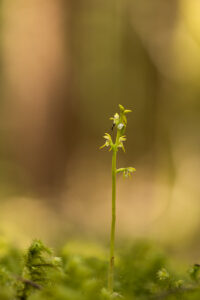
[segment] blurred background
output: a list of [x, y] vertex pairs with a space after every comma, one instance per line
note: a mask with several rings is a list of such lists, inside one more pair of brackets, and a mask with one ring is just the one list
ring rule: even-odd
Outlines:
[[134, 166], [137, 170], [131, 180], [125, 180], [119, 176], [117, 184], [117, 239], [142, 237], [155, 240], [179, 254], [196, 256], [200, 248], [199, 230], [200, 226], [200, 190], [199, 185], [200, 163], [199, 155], [200, 145], [199, 133], [200, 125], [200, 2], [196, 0], [109, 0], [56, 0], [1, 0], [1, 18], [0, 119], [0, 235], [4, 235], [22, 245], [27, 244], [33, 238], [41, 238], [51, 243], [64, 243], [69, 237], [82, 236], [94, 239], [109, 239], [111, 203], [111, 153], [98, 149], [103, 142], [102, 135], [106, 132], [111, 133], [111, 122], [109, 118], [117, 111], [119, 103], [132, 110], [128, 120], [126, 154], [119, 153], [118, 166]]

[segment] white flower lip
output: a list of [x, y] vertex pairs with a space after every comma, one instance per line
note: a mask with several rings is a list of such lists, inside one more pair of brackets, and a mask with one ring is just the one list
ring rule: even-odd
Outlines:
[[121, 123], [120, 124], [119, 123], [117, 127], [120, 131], [124, 126], [124, 125], [125, 124]]

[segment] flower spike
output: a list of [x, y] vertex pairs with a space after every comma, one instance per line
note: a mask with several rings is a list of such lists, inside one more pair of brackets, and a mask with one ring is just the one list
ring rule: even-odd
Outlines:
[[126, 128], [127, 124], [127, 120], [126, 115], [132, 111], [130, 110], [126, 110], [120, 103], [119, 105], [120, 113], [115, 113], [114, 117], [109, 118], [113, 121], [112, 131], [115, 126], [116, 130], [117, 130], [114, 144], [110, 134], [106, 133], [103, 137], [106, 141], [105, 144], [100, 147], [100, 149], [106, 147], [110, 147], [109, 150], [113, 152], [112, 157], [112, 217], [111, 228], [110, 251], [110, 260], [109, 264], [108, 285], [108, 290], [113, 294], [114, 274], [114, 264], [115, 258], [114, 254], [115, 244], [115, 226], [116, 204], [116, 173], [122, 172], [124, 177], [131, 177], [131, 174], [136, 171], [135, 168], [131, 167], [116, 169], [117, 157], [117, 152], [120, 147], [125, 153], [124, 143], [126, 140], [126, 136], [124, 135]]

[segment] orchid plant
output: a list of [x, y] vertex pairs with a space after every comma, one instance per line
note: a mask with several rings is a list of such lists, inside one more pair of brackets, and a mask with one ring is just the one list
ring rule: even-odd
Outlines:
[[136, 169], [132, 167], [119, 168], [117, 169], [116, 165], [117, 157], [117, 153], [120, 148], [125, 152], [124, 143], [126, 139], [125, 133], [127, 124], [127, 119], [126, 115], [131, 112], [131, 110], [127, 110], [121, 105], [119, 105], [120, 112], [115, 114], [114, 117], [109, 118], [113, 121], [112, 129], [116, 128], [116, 134], [115, 141], [113, 141], [111, 135], [107, 133], [103, 136], [106, 142], [99, 148], [109, 147], [109, 151], [112, 151], [112, 218], [111, 225], [110, 248], [110, 258], [109, 263], [108, 284], [108, 288], [111, 293], [113, 292], [114, 274], [114, 268], [115, 236], [116, 214], [116, 174], [122, 172], [124, 177], [130, 177], [132, 173], [136, 171]]

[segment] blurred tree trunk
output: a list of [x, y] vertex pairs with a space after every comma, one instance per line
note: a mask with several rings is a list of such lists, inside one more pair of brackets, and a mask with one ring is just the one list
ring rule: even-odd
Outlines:
[[71, 139], [71, 131], [75, 129], [74, 122], [74, 117], [75, 105], [73, 99], [72, 69], [70, 47], [70, 6], [68, 1], [56, 0], [3, 0], [3, 68], [5, 84], [4, 94], [6, 99], [6, 116], [5, 120], [14, 154], [18, 163], [23, 166], [25, 172], [35, 184], [36, 187], [45, 190], [51, 188], [51, 191], [59, 185], [64, 177], [66, 162], [73, 146], [73, 139]]

